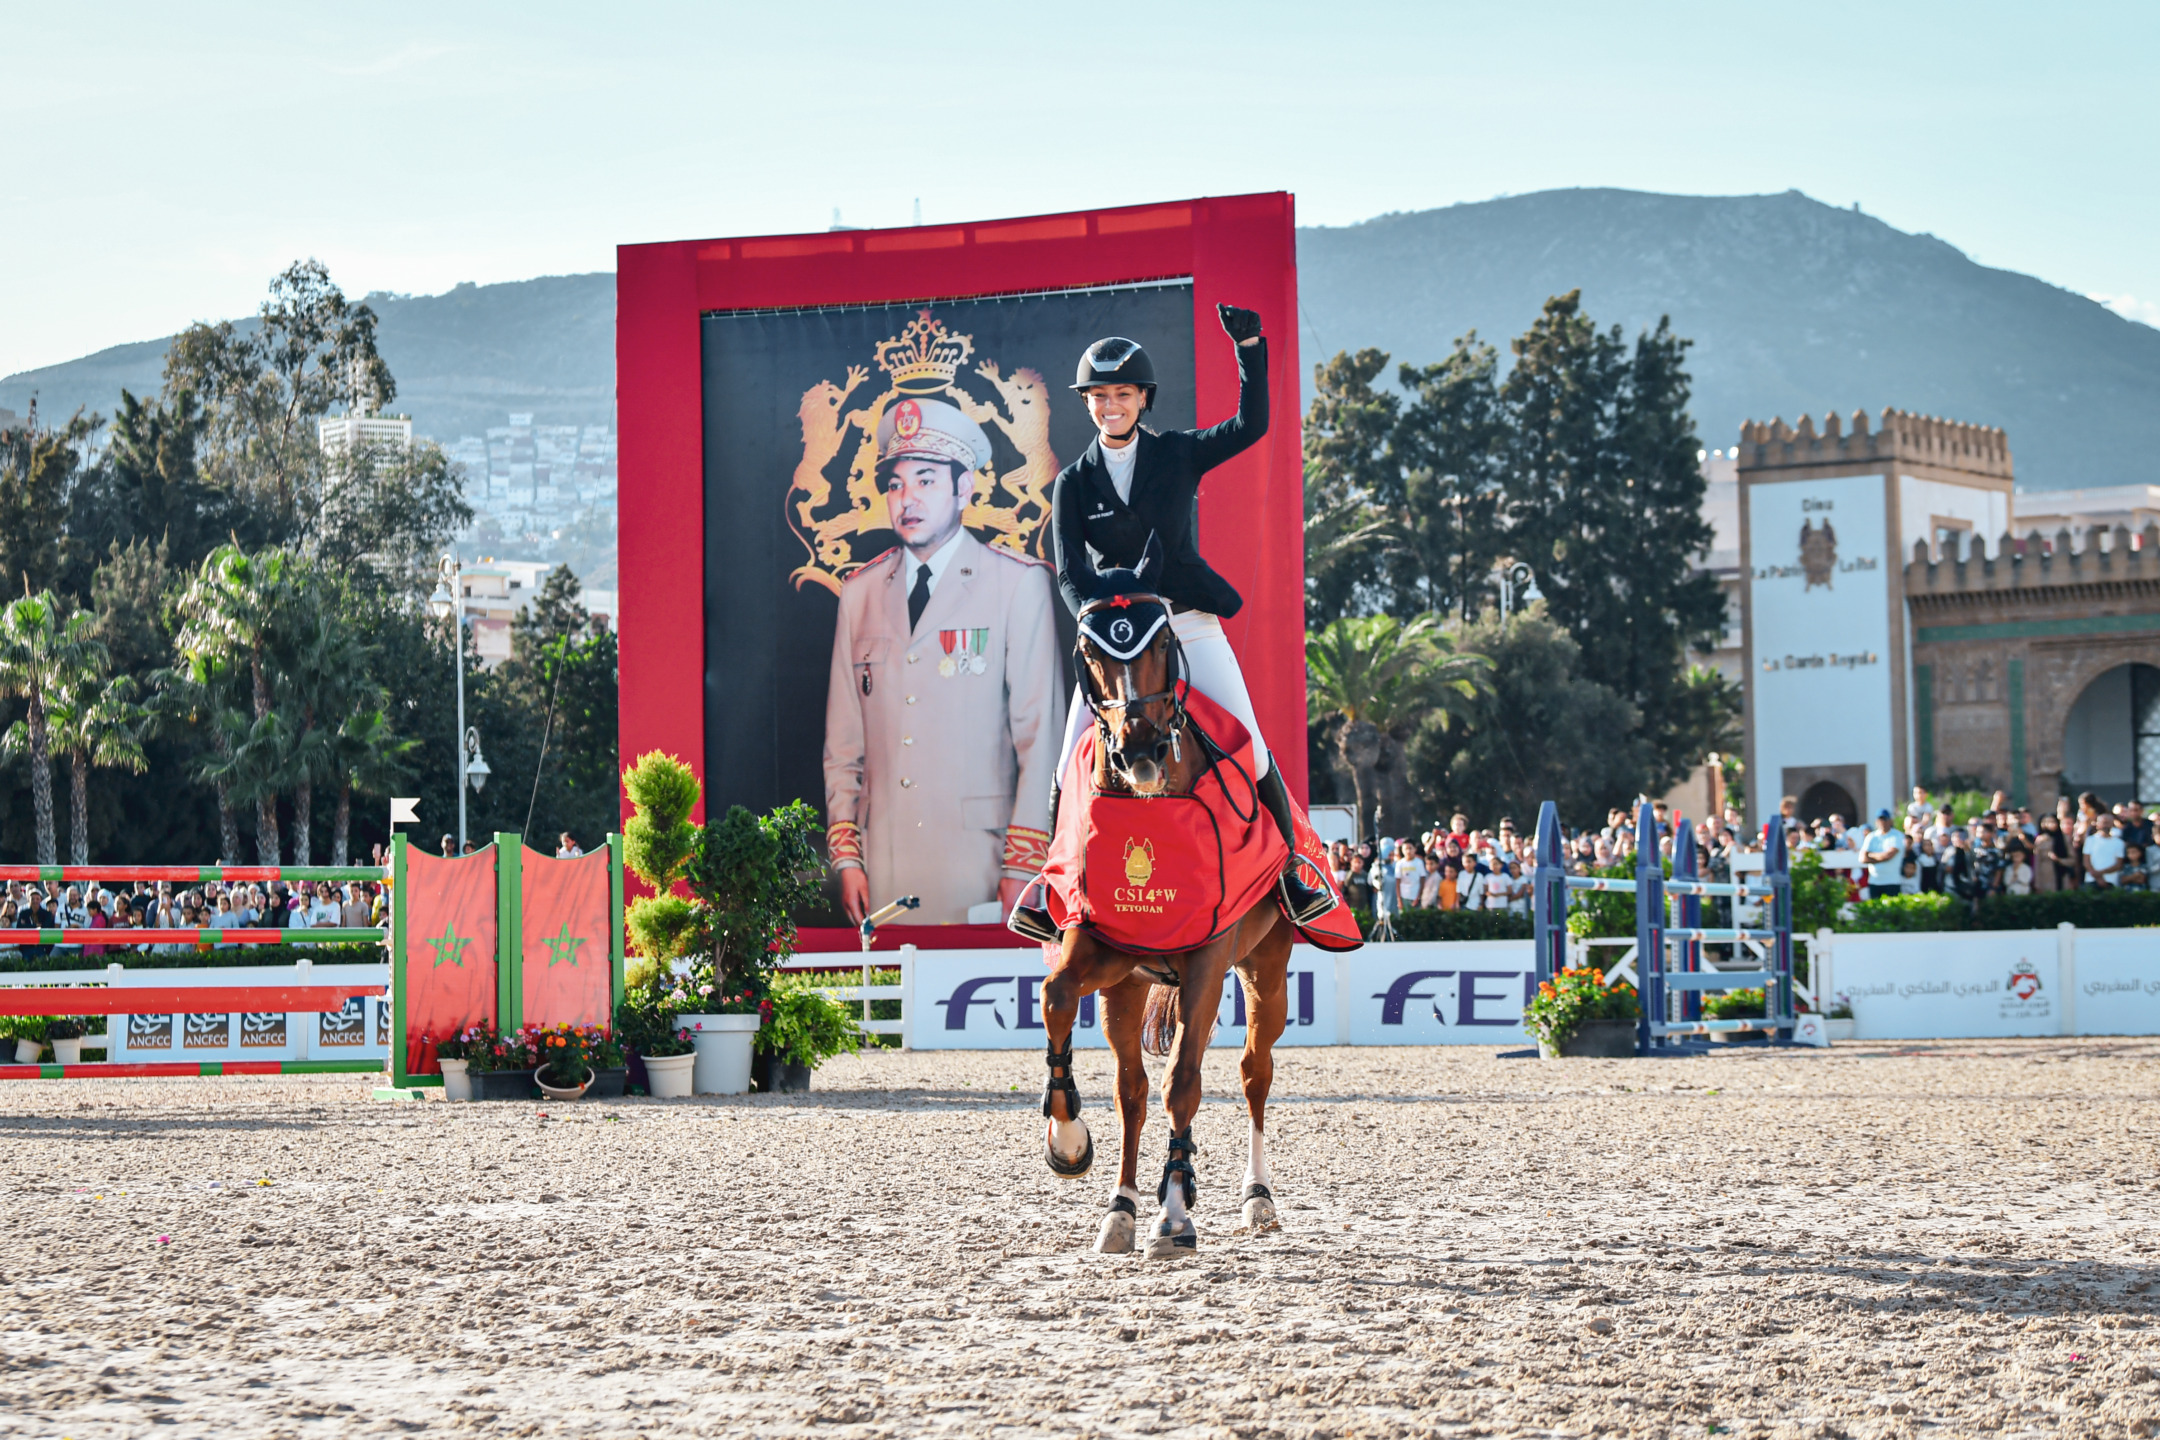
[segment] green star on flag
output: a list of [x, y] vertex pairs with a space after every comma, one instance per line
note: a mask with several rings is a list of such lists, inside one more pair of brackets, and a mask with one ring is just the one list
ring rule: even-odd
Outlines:
[[566, 920], [560, 932], [556, 937], [542, 937], [544, 943], [550, 948], [551, 956], [549, 963], [550, 968], [559, 962], [577, 966], [577, 951], [586, 941], [586, 937], [572, 937]]
[[447, 921], [443, 937], [426, 939], [426, 943], [432, 945], [436, 951], [434, 968], [438, 969], [446, 960], [462, 969], [462, 952], [471, 941], [471, 937], [461, 937], [456, 934], [453, 921]]

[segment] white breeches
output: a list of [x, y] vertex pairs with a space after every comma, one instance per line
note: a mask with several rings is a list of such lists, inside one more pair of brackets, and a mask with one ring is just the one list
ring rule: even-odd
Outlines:
[[[1201, 611], [1181, 611], [1172, 613], [1170, 623], [1183, 649], [1186, 679], [1197, 690], [1237, 717], [1251, 735], [1256, 754], [1257, 778], [1268, 773], [1272, 762], [1236, 657], [1217, 616]], [[1055, 780], [1061, 782], [1085, 726], [1093, 723], [1093, 716], [1082, 695], [1076, 691], [1071, 703]]]

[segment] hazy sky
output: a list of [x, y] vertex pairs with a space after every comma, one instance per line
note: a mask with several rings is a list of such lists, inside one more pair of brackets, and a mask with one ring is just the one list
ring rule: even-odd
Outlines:
[[2025, 271], [2160, 322], [2160, 213], [2153, 78], [2160, 5], [1599, 3], [1082, 5], [604, 4], [10, 4], [0, 122], [0, 375], [254, 309], [271, 274], [296, 257], [319, 255], [347, 291], [436, 292], [457, 283], [612, 268], [616, 243], [826, 227], [908, 223], [916, 199], [928, 223], [1266, 188], [1295, 191], [1301, 223], [1322, 225], [1554, 187], [1603, 185], [1706, 195], [1800, 190], [1951, 241], [1985, 264]]

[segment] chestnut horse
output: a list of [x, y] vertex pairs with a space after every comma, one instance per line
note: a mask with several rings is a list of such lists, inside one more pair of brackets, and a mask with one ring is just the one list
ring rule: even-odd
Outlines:
[[[1122, 1144], [1117, 1187], [1095, 1243], [1103, 1254], [1133, 1250], [1138, 1212], [1137, 1168], [1149, 1086], [1142, 1053], [1172, 1056], [1164, 1099], [1169, 1125], [1168, 1155], [1156, 1196], [1162, 1211], [1145, 1245], [1150, 1259], [1190, 1254], [1196, 1249], [1193, 1119], [1201, 1101], [1201, 1064], [1218, 1014], [1225, 977], [1234, 968], [1245, 991], [1248, 1028], [1240, 1069], [1250, 1122], [1248, 1163], [1243, 1179], [1243, 1222], [1257, 1231], [1278, 1225], [1264, 1143], [1264, 1111], [1272, 1080], [1272, 1048], [1286, 1028], [1288, 964], [1295, 934], [1271, 890], [1221, 934], [1196, 950], [1141, 955], [1118, 950], [1086, 928], [1067, 929], [1042, 993], [1050, 1072], [1043, 1098], [1048, 1163], [1060, 1176], [1083, 1176], [1093, 1163], [1093, 1146], [1072, 1075], [1072, 1034], [1082, 997], [1100, 992], [1103, 1030], [1115, 1057]], [[1192, 724], [1177, 696], [1178, 643], [1168, 623], [1168, 604], [1147, 590], [1151, 569], [1145, 560], [1138, 571], [1105, 570], [1103, 594], [1082, 608], [1076, 674], [1097, 717], [1094, 787], [1109, 795], [1186, 796], [1220, 755]], [[1122, 659], [1103, 636], [1144, 637], [1152, 626], [1153, 637]], [[1086, 804], [1085, 795], [1066, 795], [1065, 804]]]

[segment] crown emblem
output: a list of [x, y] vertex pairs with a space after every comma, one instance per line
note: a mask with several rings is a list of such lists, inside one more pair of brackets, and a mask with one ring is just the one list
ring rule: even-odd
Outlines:
[[903, 395], [927, 395], [941, 393], [954, 382], [960, 367], [970, 356], [974, 345], [970, 336], [949, 334], [926, 308], [894, 338], [879, 342], [874, 348], [876, 363], [890, 375], [894, 390]]

